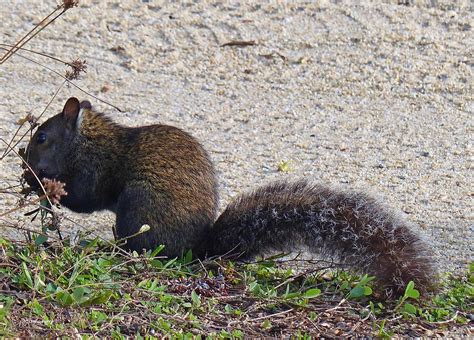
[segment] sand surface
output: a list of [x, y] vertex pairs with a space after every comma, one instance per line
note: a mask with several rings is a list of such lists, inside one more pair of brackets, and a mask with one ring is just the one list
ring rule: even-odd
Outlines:
[[[315, 180], [369, 191], [384, 198], [390, 206], [402, 211], [432, 245], [442, 271], [457, 270], [473, 259], [474, 230], [473, 219], [473, 69], [474, 63], [473, 4], [468, 1], [405, 1], [406, 5], [399, 5], [397, 1], [319, 1], [315, 4], [281, 2], [261, 5], [214, 2], [175, 4], [159, 1], [102, 1], [80, 0], [80, 6], [69, 11], [25, 46], [68, 61], [78, 58], [87, 60], [87, 72], [76, 84], [85, 90], [122, 108], [122, 114], [71, 86], [64, 86], [42, 120], [58, 112], [69, 95], [90, 100], [97, 109], [105, 112], [118, 122], [134, 126], [153, 123], [165, 123], [183, 128], [198, 138], [208, 150], [218, 169], [223, 208], [232, 196], [275, 179], [308, 177]], [[36, 64], [15, 56], [0, 66], [0, 136], [10, 141], [17, 127], [17, 121], [28, 113], [39, 115], [62, 82], [61, 78]], [[1, 1], [0, 43], [12, 43], [54, 8], [55, 1]], [[17, 204], [18, 199], [8, 187], [17, 185], [21, 171], [18, 157], [11, 154], [1, 160], [0, 231], [2, 235], [23, 237], [8, 226], [14, 223], [26, 228], [38, 228], [38, 222], [30, 223], [23, 210], [13, 214], [2, 215]], [[64, 210], [66, 216], [86, 228], [96, 229], [98, 234], [111, 238], [112, 214], [79, 215]], [[50, 60], [22, 52], [63, 74], [67, 67]], [[255, 45], [244, 47], [221, 47], [232, 40], [255, 41]], [[288, 161], [290, 172], [278, 171], [279, 164]], [[64, 229], [73, 230], [76, 224], [65, 221]]]

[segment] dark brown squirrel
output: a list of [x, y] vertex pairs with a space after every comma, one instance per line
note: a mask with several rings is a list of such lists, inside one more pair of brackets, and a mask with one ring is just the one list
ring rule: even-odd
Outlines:
[[[153, 125], [133, 128], [118, 125], [102, 114], [94, 111], [88, 101], [79, 102], [77, 98], [69, 98], [62, 112], [49, 119], [38, 128], [27, 147], [26, 160], [38, 177], [56, 179], [66, 184], [67, 196], [62, 197], [61, 204], [77, 212], [89, 212], [106, 209], [116, 212], [115, 238], [120, 239], [127, 238], [124, 248], [131, 250], [153, 249], [161, 244], [166, 245], [162, 253], [173, 258], [190, 249], [199, 257], [225, 254], [231, 251], [249, 258], [267, 250], [291, 251], [304, 246], [317, 252], [337, 257], [357, 271], [375, 275], [382, 289], [388, 294], [402, 294], [408, 282], [414, 280], [418, 289], [425, 291], [433, 289], [434, 268], [427, 247], [403, 219], [373, 198], [363, 193], [341, 191], [304, 180], [293, 182], [276, 182], [259, 188], [234, 200], [216, 220], [218, 201], [217, 182], [214, 168], [207, 153], [196, 139], [180, 129], [164, 125]], [[38, 185], [32, 176], [25, 176], [31, 186]], [[150, 231], [138, 233], [144, 224], [150, 225]]]

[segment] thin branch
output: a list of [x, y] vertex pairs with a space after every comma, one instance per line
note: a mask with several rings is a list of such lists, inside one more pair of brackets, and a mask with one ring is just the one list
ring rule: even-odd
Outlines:
[[64, 9], [57, 15], [54, 18], [47, 22], [45, 22], [59, 10], [64, 7], [61, 5], [55, 9], [46, 17], [42, 20], [32, 29], [11, 47], [7, 52], [0, 60], [0, 64], [3, 64], [5, 62], [13, 55], [24, 45], [28, 42], [50, 24], [53, 22], [67, 10]]
[[253, 322], [256, 321], [270, 318], [281, 315], [286, 314], [294, 310], [293, 309], [293, 308], [288, 309], [288, 310], [276, 313], [263, 316], [248, 320], [249, 322]]
[[[5, 62], [20, 49], [44, 29], [52, 23], [69, 9], [74, 7], [78, 5], [79, 0], [63, 0], [61, 5], [59, 5], [50, 13], [36, 25], [25, 35], [12, 46], [0, 60], [0, 65]], [[62, 9], [62, 11], [54, 17], [50, 19], [55, 13]]]
[[[53, 206], [49, 198], [46, 193], [46, 191], [41, 181], [35, 173], [27, 162], [13, 149], [11, 149], [22, 161], [28, 168], [34, 176], [40, 186], [42, 191], [46, 197], [47, 200], [51, 207]], [[0, 136], [0, 141], [6, 144], [8, 148], [8, 143], [2, 138]]]
[[[0, 156], [0, 162], [4, 158], [9, 154], [10, 150], [14, 149], [23, 139], [29, 132], [33, 130], [34, 127], [32, 126], [27, 130], [13, 146], [11, 146], [11, 143], [13, 143], [14, 139], [21, 128], [24, 124], [24, 123], [19, 126], [19, 127], [12, 138], [1, 158]], [[64, 80], [58, 88], [46, 106], [41, 113], [37, 118], [38, 121], [43, 115], [49, 107], [58, 94], [59, 92], [65, 84], [67, 80]]]
[[24, 59], [34, 63], [46, 69], [64, 79], [70, 84], [82, 92], [91, 97], [101, 102], [114, 108], [120, 112], [123, 112], [120, 108], [104, 100], [99, 98], [92, 94], [84, 90], [80, 87], [55, 70], [33, 59], [20, 54], [21, 53], [15, 53], [15, 56], [18, 56]]
[[[71, 62], [67, 62], [51, 55], [47, 54], [46, 53], [33, 50], [22, 47], [18, 47], [17, 49], [39, 55], [50, 59], [61, 63], [71, 67], [75, 67], [74, 66]], [[16, 47], [15, 46], [10, 44], [0, 43], [0, 46], [12, 47]], [[2, 48], [2, 49], [7, 50], [6, 48]]]
[[2, 227], [7, 228], [18, 230], [25, 231], [36, 234], [45, 236], [50, 237], [57, 241], [60, 241], [60, 238], [57, 237], [38, 230], [20, 226], [16, 225], [13, 224], [3, 218], [0, 218], [0, 222], [1, 221], [6, 224], [2, 224]]

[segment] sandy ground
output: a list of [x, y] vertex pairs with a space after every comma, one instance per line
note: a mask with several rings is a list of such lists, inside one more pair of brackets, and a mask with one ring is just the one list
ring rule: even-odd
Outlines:
[[[432, 244], [441, 271], [463, 269], [473, 258], [473, 174], [472, 170], [474, 30], [473, 4], [468, 1], [405, 1], [408, 5], [398, 5], [397, 1], [374, 2], [320, 1], [316, 5], [297, 2], [255, 5], [220, 2], [171, 4], [160, 1], [80, 1], [80, 6], [69, 11], [28, 44], [29, 48], [47, 53], [68, 61], [78, 58], [87, 60], [87, 74], [75, 83], [81, 88], [120, 107], [121, 113], [70, 86], [64, 86], [43, 119], [58, 112], [67, 98], [72, 95], [88, 99], [118, 122], [134, 126], [152, 123], [164, 123], [181, 127], [199, 138], [209, 151], [219, 172], [223, 208], [230, 198], [241, 192], [275, 179], [307, 177], [320, 181], [362, 189], [384, 197], [388, 204], [403, 211]], [[2, 138], [10, 141], [17, 127], [16, 122], [28, 113], [39, 115], [63, 80], [39, 66], [15, 56], [0, 66], [0, 132]], [[2, 0], [0, 28], [1, 43], [12, 43], [54, 8], [55, 1], [17, 1], [7, 4]], [[17, 185], [20, 170], [18, 157], [11, 154], [0, 162], [1, 174], [0, 214], [14, 207], [18, 200], [7, 187]], [[86, 228], [95, 228], [100, 235], [111, 237], [112, 214], [79, 215], [66, 211], [66, 215]], [[24, 211], [0, 217], [2, 235], [15, 236], [9, 224], [16, 222], [25, 227], [38, 227], [22, 215]], [[47, 59], [23, 53], [64, 74], [66, 67]], [[231, 40], [255, 40], [254, 47], [220, 47]], [[278, 172], [278, 165], [289, 160], [290, 172]], [[65, 222], [65, 229], [74, 228], [72, 224]]]

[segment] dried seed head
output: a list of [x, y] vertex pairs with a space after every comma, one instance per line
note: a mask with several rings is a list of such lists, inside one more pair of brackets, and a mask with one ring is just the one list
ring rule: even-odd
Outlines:
[[87, 67], [86, 62], [86, 60], [80, 61], [82, 60], [77, 59], [68, 64], [72, 69], [67, 71], [66, 70], [65, 77], [69, 80], [79, 79], [78, 78], [81, 72], [87, 73], [86, 72]]
[[63, 0], [63, 6], [65, 10], [67, 10], [73, 7], [74, 7], [78, 6], [79, 0]]
[[46, 178], [42, 180], [42, 181], [46, 194], [50, 200], [52, 204], [57, 205], [60, 203], [60, 200], [62, 196], [66, 196], [68, 194], [67, 193], [64, 188], [65, 187], [65, 183], [52, 179], [46, 179]]
[[38, 121], [38, 117], [35, 116], [31, 114], [29, 114], [28, 117], [28, 121], [30, 125], [31, 130], [35, 129], [39, 124]]
[[27, 122], [29, 122], [31, 129], [34, 129], [38, 124], [38, 118], [33, 115], [34, 114], [29, 113], [28, 115], [24, 117], [19, 119], [17, 122], [18, 125], [22, 125]]

